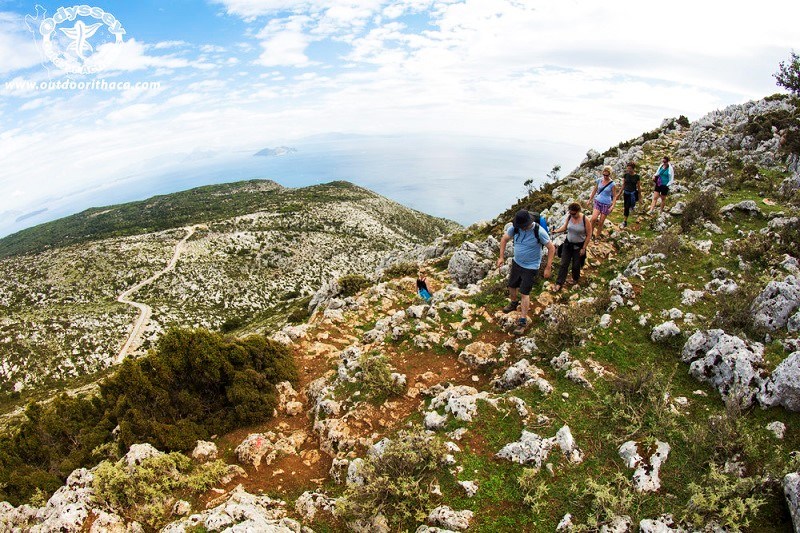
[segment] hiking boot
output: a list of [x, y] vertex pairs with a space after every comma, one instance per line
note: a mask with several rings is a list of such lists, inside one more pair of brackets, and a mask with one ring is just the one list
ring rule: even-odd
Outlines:
[[511, 301], [501, 310], [505, 313], [509, 313], [516, 310], [519, 306], [520, 301]]
[[627, 221], [623, 221], [620, 225], [621, 228], [626, 228], [628, 226], [628, 222]]
[[517, 322], [517, 324], [513, 332], [514, 335], [523, 335], [527, 327], [527, 319], [525, 318], [520, 318]]

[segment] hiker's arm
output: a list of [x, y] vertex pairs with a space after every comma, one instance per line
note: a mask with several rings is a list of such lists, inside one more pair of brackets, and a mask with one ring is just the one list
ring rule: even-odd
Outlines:
[[587, 250], [591, 240], [590, 236], [593, 235], [593, 229], [591, 221], [589, 218], [586, 218], [586, 237], [583, 245], [580, 252], [583, 256]]
[[[614, 198], [614, 202], [616, 202], [623, 193], [624, 189], [624, 187], [621, 187], [617, 193]], [[616, 186], [613, 187], [616, 189]]]
[[510, 239], [509, 234], [505, 233], [501, 239], [500, 244], [500, 249], [499, 258], [497, 262], [497, 268], [502, 267], [505, 261], [505, 254], [506, 244]]
[[561, 227], [560, 227], [552, 232], [554, 234], [566, 232], [569, 219], [568, 217], [567, 220]]
[[613, 193], [616, 189], [616, 185], [611, 185], [612, 189], [612, 200], [611, 209], [613, 210], [619, 196], [620, 195], [614, 195]]
[[588, 201], [587, 203], [590, 207], [591, 206], [597, 190], [597, 186], [596, 184], [593, 188]]
[[549, 278], [551, 273], [551, 269], [553, 261], [556, 251], [555, 247], [552, 242], [553, 241], [548, 241], [547, 245], [548, 255], [547, 263], [545, 268], [544, 275], [545, 278]]

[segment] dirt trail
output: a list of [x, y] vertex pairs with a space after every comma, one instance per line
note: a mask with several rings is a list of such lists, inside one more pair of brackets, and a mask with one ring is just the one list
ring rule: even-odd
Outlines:
[[142, 288], [152, 283], [166, 273], [174, 269], [178, 261], [187, 241], [201, 225], [195, 225], [187, 228], [187, 233], [185, 237], [177, 243], [172, 257], [164, 269], [158, 272], [123, 292], [117, 299], [118, 302], [133, 306], [140, 311], [140, 315], [134, 324], [131, 333], [115, 359], [113, 364], [120, 364], [130, 352], [139, 339], [152, 314], [152, 308], [146, 304], [129, 299], [132, 295]]

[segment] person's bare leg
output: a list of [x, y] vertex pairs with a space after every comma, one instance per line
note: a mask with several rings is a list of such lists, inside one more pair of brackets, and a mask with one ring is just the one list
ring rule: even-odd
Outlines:
[[509, 297], [512, 302], [515, 301], [517, 301], [517, 288], [509, 288]]
[[664, 195], [661, 195], [661, 210], [662, 212], [665, 210], [666, 202], [666, 198], [668, 198]]
[[[598, 239], [602, 234], [602, 229], [605, 221], [607, 217], [607, 215], [601, 213], [599, 217], [599, 221], [597, 233]], [[594, 223], [593, 226], [594, 228]]]
[[530, 295], [521, 295], [521, 299], [520, 318], [524, 318], [527, 320], [528, 313], [530, 306]]

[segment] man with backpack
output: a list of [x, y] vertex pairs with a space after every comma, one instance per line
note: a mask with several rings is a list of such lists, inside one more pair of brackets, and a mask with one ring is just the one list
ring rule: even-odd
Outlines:
[[[543, 275], [546, 279], [550, 277], [555, 248], [550, 239], [548, 234], [535, 219], [540, 218], [531, 215], [528, 211], [523, 209], [516, 214], [513, 224], [503, 236], [500, 242], [500, 256], [497, 262], [498, 269], [505, 263], [505, 250], [508, 242], [512, 241], [514, 245], [514, 255], [507, 285], [509, 289], [510, 303], [502, 310], [507, 313], [514, 311], [521, 305], [520, 316], [514, 334], [522, 334], [527, 326], [527, 317], [530, 306], [530, 294], [541, 265], [542, 249], [545, 245], [548, 251], [547, 262]], [[522, 295], [518, 301], [518, 291]]]

